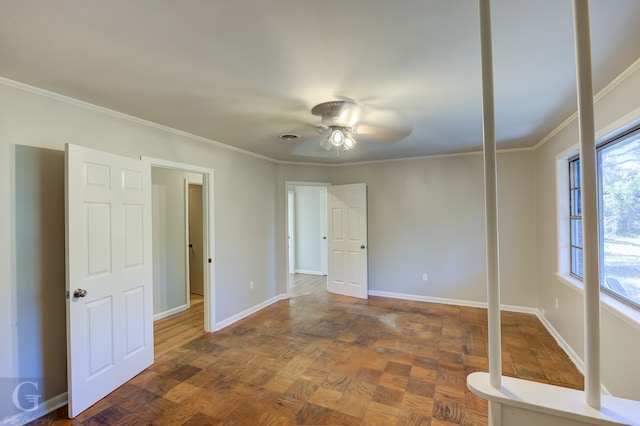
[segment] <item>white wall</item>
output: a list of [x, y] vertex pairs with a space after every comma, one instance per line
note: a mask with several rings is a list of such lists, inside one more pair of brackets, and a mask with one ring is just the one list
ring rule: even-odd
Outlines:
[[[546, 312], [546, 318], [578, 357], [584, 361], [583, 316], [583, 290], [557, 278], [558, 266], [558, 236], [556, 210], [556, 156], [579, 143], [577, 120], [572, 120], [535, 151], [535, 163], [536, 233], [538, 237], [537, 264], [538, 285], [540, 298], [538, 307]], [[615, 396], [640, 400], [640, 369], [637, 364], [640, 351], [640, 324], [623, 320], [604, 305], [601, 315], [602, 381], [606, 388]], [[629, 73], [603, 97], [599, 96], [595, 105], [596, 131], [601, 134], [604, 129], [611, 129], [628, 121], [640, 118], [640, 62], [636, 62]], [[557, 297], [559, 309], [554, 305]]]
[[[368, 189], [368, 221], [369, 282], [370, 290], [476, 303], [486, 301], [485, 225], [484, 219], [483, 165], [481, 154], [422, 158], [418, 159], [336, 167], [334, 184], [366, 182]], [[534, 186], [533, 154], [530, 150], [498, 154], [500, 202], [499, 212], [502, 292], [502, 303], [535, 309], [537, 298], [534, 262], [530, 261], [535, 257], [534, 200], [531, 196]], [[427, 273], [428, 281], [423, 281], [422, 273]]]
[[[283, 259], [284, 247], [280, 237], [277, 246], [274, 227], [279, 213], [276, 201], [280, 194], [278, 166], [271, 161], [207, 143], [199, 139], [93, 108], [30, 88], [23, 89], [5, 80], [0, 81], [0, 215], [0, 338], [8, 348], [0, 352], [0, 378], [45, 377], [45, 400], [66, 392], [65, 361], [66, 357], [65, 315], [63, 156], [64, 143], [68, 142], [135, 158], [141, 155], [215, 169], [215, 222], [216, 322], [221, 321], [286, 292], [286, 280], [276, 282], [277, 258]], [[27, 192], [18, 198], [16, 192], [26, 188]], [[250, 291], [248, 282], [254, 280], [254, 288]]]
[[322, 206], [321, 199], [322, 191], [324, 188], [316, 186], [295, 186], [295, 246], [296, 254], [295, 259], [296, 263], [295, 268], [296, 272], [314, 274], [321, 274], [322, 270], [321, 257], [322, 259], [321, 246], [321, 233], [323, 216], [321, 210]]
[[189, 174], [174, 170], [152, 167], [153, 203], [153, 311], [154, 315], [162, 314], [171, 311], [175, 312], [176, 308], [185, 307], [187, 303], [186, 288], [186, 262], [185, 253], [187, 242], [185, 208], [185, 192], [184, 179], [188, 178]]

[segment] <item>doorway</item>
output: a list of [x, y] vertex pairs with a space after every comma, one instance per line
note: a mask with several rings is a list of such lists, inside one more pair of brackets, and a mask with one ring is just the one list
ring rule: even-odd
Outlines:
[[186, 203], [188, 212], [187, 216], [188, 220], [187, 228], [188, 242], [188, 255], [189, 275], [188, 286], [189, 284], [191, 305], [196, 301], [203, 302], [204, 292], [204, 279], [203, 275], [205, 262], [203, 247], [203, 242], [202, 187], [202, 183], [192, 183], [187, 180], [187, 195], [188, 199]]
[[166, 168], [152, 167], [153, 241], [154, 274], [153, 283], [153, 301], [155, 350], [156, 356], [204, 334], [204, 271], [206, 267], [206, 259], [203, 247], [203, 214], [202, 189], [203, 175]]
[[[175, 239], [175, 258], [181, 259], [183, 265], [180, 280], [182, 286], [176, 286], [171, 290], [173, 296], [178, 295], [181, 297], [174, 300], [171, 305], [167, 304], [163, 307], [172, 309], [181, 304], [184, 308], [177, 310], [177, 314], [163, 319], [155, 318], [156, 329], [165, 322], [175, 321], [187, 319], [198, 326], [198, 332], [210, 332], [215, 330], [215, 273], [214, 250], [213, 207], [214, 177], [212, 169], [153, 158], [142, 157], [142, 160], [151, 164], [153, 172], [160, 175], [164, 172], [177, 174], [181, 178], [170, 185], [177, 193], [179, 188], [181, 197], [176, 204], [184, 219], [167, 228], [183, 237]], [[200, 219], [190, 219], [201, 224], [201, 228], [198, 232], [201, 237], [197, 242], [190, 241], [189, 234], [189, 218], [190, 212], [200, 211]], [[196, 291], [200, 292], [201, 296], [195, 304], [198, 309], [185, 309], [191, 307], [192, 301], [190, 279], [190, 275], [195, 275], [202, 285], [196, 284]], [[189, 208], [188, 200], [196, 197], [197, 206]], [[162, 262], [162, 257], [158, 257], [158, 261]], [[197, 257], [193, 255], [197, 249]], [[196, 258], [195, 262], [191, 262], [192, 258]], [[154, 276], [154, 291], [156, 281]], [[189, 190], [192, 184], [194, 189]], [[188, 246], [193, 243], [193, 247]]]
[[326, 292], [327, 258], [328, 254], [327, 241], [327, 187], [331, 184], [325, 183], [297, 182], [286, 182], [286, 201], [287, 223], [286, 227], [287, 255], [287, 289], [290, 296], [297, 296], [317, 292], [319, 286]]

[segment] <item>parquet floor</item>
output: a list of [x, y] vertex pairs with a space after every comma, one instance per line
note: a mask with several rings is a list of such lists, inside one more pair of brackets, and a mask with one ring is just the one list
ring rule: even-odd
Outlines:
[[[156, 356], [156, 363], [73, 420], [67, 420], [62, 409], [40, 420], [40, 424], [125, 425], [285, 425], [292, 424], [335, 425], [487, 425], [487, 404], [466, 389], [466, 375], [474, 371], [488, 371], [486, 311], [482, 309], [372, 297], [366, 301], [318, 292], [281, 301], [218, 332], [204, 335]], [[574, 388], [583, 388], [583, 377], [534, 315], [504, 312], [502, 316], [503, 332], [503, 373], [507, 375]]]

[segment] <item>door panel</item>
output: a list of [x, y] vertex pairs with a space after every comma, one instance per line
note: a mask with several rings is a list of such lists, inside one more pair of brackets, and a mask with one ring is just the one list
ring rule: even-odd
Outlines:
[[[68, 144], [66, 148], [67, 224], [67, 325], [69, 416], [74, 417], [137, 374], [153, 362], [151, 228], [151, 186], [150, 165], [139, 161]], [[75, 294], [75, 289], [87, 291]]]
[[320, 225], [320, 240], [321, 270], [321, 275], [328, 275], [328, 255], [327, 232], [327, 188], [322, 188], [320, 192], [320, 206], [321, 210]]
[[113, 311], [112, 297], [105, 297], [86, 304], [86, 310], [88, 323], [89, 345], [89, 379], [109, 368], [113, 367], [113, 359], [114, 337], [112, 325], [113, 321], [112, 313]]
[[190, 246], [189, 249], [189, 268], [190, 292], [200, 295], [204, 295], [204, 273], [205, 261], [204, 257], [203, 224], [203, 216], [202, 211], [203, 207], [202, 186], [200, 185], [188, 184], [188, 191], [189, 196], [188, 219], [189, 226], [188, 233]]
[[123, 266], [127, 269], [139, 267], [143, 267], [144, 249], [144, 236], [143, 231], [144, 227], [143, 220], [143, 210], [141, 205], [125, 205], [123, 208], [123, 223], [124, 249], [122, 253], [123, 257]]
[[367, 249], [367, 196], [365, 184], [329, 186], [328, 206], [329, 250], [328, 291], [339, 294], [366, 299], [368, 298]]
[[144, 287], [141, 286], [125, 292], [125, 307], [126, 321], [129, 325], [126, 329], [127, 336], [125, 357], [129, 357], [139, 350], [143, 349], [145, 344], [144, 339], [145, 335], [144, 324]]

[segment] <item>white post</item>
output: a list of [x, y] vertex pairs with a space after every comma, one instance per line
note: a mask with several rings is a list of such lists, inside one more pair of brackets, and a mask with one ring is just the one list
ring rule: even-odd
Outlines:
[[482, 73], [483, 149], [485, 188], [486, 242], [487, 256], [488, 327], [489, 352], [489, 373], [491, 386], [497, 388], [501, 387], [501, 344], [499, 262], [497, 196], [497, 182], [496, 159], [493, 75], [490, 0], [480, 0], [479, 5]]
[[582, 204], [583, 264], [584, 278], [585, 306], [585, 395], [587, 405], [600, 410], [601, 402], [600, 355], [600, 304], [598, 228], [597, 172], [595, 142], [595, 134], [592, 77], [588, 0], [574, 0], [573, 4], [576, 59], [578, 114], [580, 141], [580, 153]]

